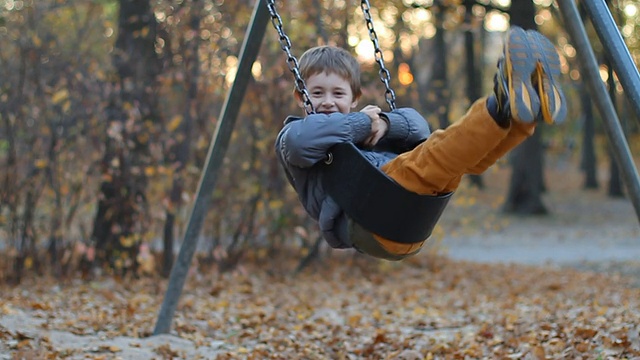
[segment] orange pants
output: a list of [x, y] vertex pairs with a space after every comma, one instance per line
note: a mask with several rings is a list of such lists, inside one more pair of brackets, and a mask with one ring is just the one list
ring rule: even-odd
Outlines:
[[[445, 129], [439, 129], [433, 132], [427, 140], [411, 151], [402, 154], [385, 165], [381, 169], [404, 188], [419, 194], [437, 195], [451, 192], [456, 190], [464, 174], [481, 174], [509, 151], [533, 134], [536, 125], [513, 121], [509, 129], [500, 128], [488, 112], [486, 105], [487, 98], [485, 97], [476, 101], [462, 118]], [[409, 244], [399, 243], [374, 235], [374, 237], [385, 250], [393, 255], [403, 255], [415, 253], [422, 247], [424, 243]]]

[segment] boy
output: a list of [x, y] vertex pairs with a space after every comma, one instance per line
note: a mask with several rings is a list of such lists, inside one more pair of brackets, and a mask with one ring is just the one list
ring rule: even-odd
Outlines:
[[[365, 158], [406, 189], [419, 194], [436, 195], [445, 194], [456, 190], [464, 174], [481, 174], [501, 157], [533, 133], [538, 120], [550, 123], [562, 121], [567, 112], [564, 95], [553, 77], [559, 75], [559, 59], [554, 47], [545, 37], [534, 31], [513, 27], [509, 30], [495, 78], [493, 94], [477, 100], [463, 117], [446, 129], [439, 129], [430, 134], [427, 122], [414, 109], [402, 108], [386, 113], [376, 106], [368, 105], [358, 112], [352, 112], [361, 94], [359, 63], [346, 50], [328, 46], [311, 48], [301, 56], [299, 64], [315, 113], [304, 118], [288, 117], [276, 140], [276, 151], [289, 181], [295, 189], [306, 211], [318, 222], [324, 238], [334, 248], [353, 248], [376, 257], [391, 260], [399, 260], [418, 252], [425, 243], [410, 244], [398, 243], [373, 234], [366, 236], [349, 236], [350, 226], [348, 217], [323, 188], [319, 168], [312, 165], [324, 160], [329, 149], [337, 143], [352, 142], [357, 145]], [[399, 148], [414, 149], [397, 156], [382, 149], [390, 145]], [[296, 92], [296, 98], [302, 103], [302, 95]]]

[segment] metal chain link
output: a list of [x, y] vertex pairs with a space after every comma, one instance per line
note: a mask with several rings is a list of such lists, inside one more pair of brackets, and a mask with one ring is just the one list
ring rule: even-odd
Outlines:
[[279, 41], [281, 48], [286, 54], [287, 58], [286, 61], [289, 69], [293, 74], [295, 78], [295, 88], [302, 96], [304, 108], [307, 114], [315, 113], [305, 82], [299, 70], [299, 64], [297, 59], [291, 52], [291, 41], [284, 31], [282, 19], [278, 13], [275, 4], [275, 0], [266, 0], [267, 7], [271, 17], [271, 21], [279, 36]]
[[374, 53], [376, 61], [380, 68], [379, 73], [381, 81], [384, 83], [386, 89], [385, 94], [385, 98], [391, 110], [396, 110], [395, 97], [395, 93], [390, 85], [390, 80], [391, 78], [390, 73], [386, 68], [384, 64], [383, 54], [378, 41], [377, 33], [375, 32], [372, 17], [370, 11], [371, 7], [368, 0], [361, 0], [361, 7], [369, 33], [369, 37], [373, 43], [375, 51]]

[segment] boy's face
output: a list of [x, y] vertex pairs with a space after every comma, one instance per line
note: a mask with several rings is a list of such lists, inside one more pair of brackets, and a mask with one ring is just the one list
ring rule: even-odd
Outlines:
[[349, 113], [351, 109], [357, 105], [357, 99], [355, 99], [348, 80], [334, 73], [321, 72], [313, 75], [306, 79], [306, 83], [310, 98], [316, 113], [330, 113], [339, 112], [344, 114]]

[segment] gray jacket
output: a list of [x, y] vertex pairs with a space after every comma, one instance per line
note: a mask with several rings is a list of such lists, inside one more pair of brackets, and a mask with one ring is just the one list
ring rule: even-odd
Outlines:
[[[327, 114], [312, 114], [304, 118], [288, 117], [283, 128], [278, 134], [275, 146], [277, 155], [285, 171], [287, 178], [297, 193], [300, 201], [310, 216], [318, 222], [323, 236], [330, 246], [336, 248], [350, 248], [352, 244], [348, 237], [348, 220], [346, 215], [338, 205], [324, 190], [321, 182], [320, 167], [312, 166], [325, 159], [328, 151], [335, 144], [349, 142], [359, 145], [370, 136], [371, 120], [364, 112], [353, 112], [348, 114], [337, 113]], [[418, 112], [410, 108], [401, 108], [388, 113], [383, 113], [389, 120], [390, 127], [387, 133], [373, 149], [364, 149], [358, 146], [364, 157], [378, 168], [397, 156], [396, 152], [400, 153], [411, 149], [426, 139], [430, 134], [428, 123]]]

